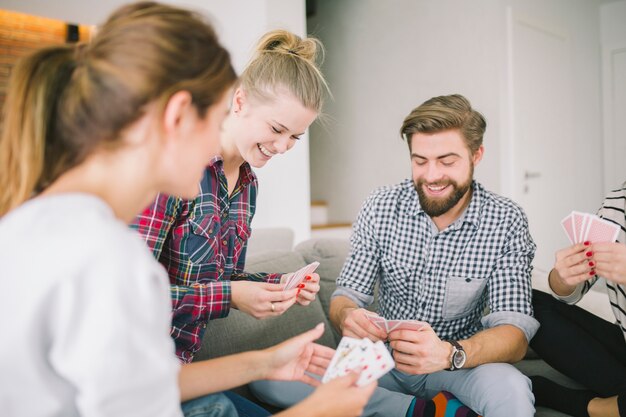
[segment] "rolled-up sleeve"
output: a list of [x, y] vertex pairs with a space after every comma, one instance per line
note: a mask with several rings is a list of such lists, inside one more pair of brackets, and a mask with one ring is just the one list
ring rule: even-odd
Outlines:
[[512, 325], [523, 331], [528, 341], [531, 339], [539, 328], [539, 322], [533, 317], [532, 302], [532, 286], [531, 281], [532, 263], [536, 247], [530, 235], [527, 220], [522, 210], [514, 213], [514, 219], [508, 229], [506, 240], [489, 282], [489, 307], [490, 313], [482, 318], [481, 323], [485, 328], [489, 328], [504, 324]]

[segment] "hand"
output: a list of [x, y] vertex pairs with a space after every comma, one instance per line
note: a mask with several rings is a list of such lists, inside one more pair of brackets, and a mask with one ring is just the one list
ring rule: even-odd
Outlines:
[[388, 336], [386, 331], [373, 324], [366, 316], [373, 313], [361, 308], [346, 308], [344, 311], [344, 316], [342, 322], [342, 335], [360, 339], [364, 338], [368, 338], [374, 342], [381, 340], [386, 340]]
[[308, 372], [316, 375], [323, 376], [335, 352], [333, 349], [312, 342], [322, 336], [324, 329], [324, 324], [320, 323], [315, 328], [288, 340], [280, 344], [262, 351], [266, 359], [262, 362], [266, 369], [264, 373], [266, 379], [291, 381], [298, 380], [314, 386], [320, 385], [320, 381], [306, 374]]
[[619, 284], [626, 284], [626, 245], [617, 242], [611, 243], [597, 243], [592, 245], [591, 250], [592, 254], [591, 261], [595, 263], [594, 268], [596, 274], [601, 276], [612, 282]]
[[557, 293], [565, 295], [572, 292], [575, 287], [580, 283], [592, 278], [595, 274], [594, 268], [595, 264], [592, 259], [593, 252], [588, 242], [573, 245], [557, 252], [555, 256], [556, 258], [554, 269], [557, 273], [551, 273], [550, 278], [552, 287]]
[[360, 416], [374, 391], [377, 385], [375, 381], [363, 387], [358, 387], [355, 385], [360, 373], [351, 373], [345, 376], [336, 378], [318, 387], [313, 394], [306, 399], [297, 406], [309, 411], [308, 415], [312, 415], [328, 417], [353, 417]]
[[441, 340], [430, 326], [422, 328], [420, 331], [406, 330], [396, 330], [389, 333], [390, 346], [392, 347], [393, 351], [392, 355], [395, 361], [397, 369], [408, 374], [428, 374], [449, 368], [452, 349], [451, 345], [447, 342]]
[[284, 285], [249, 281], [231, 281], [231, 302], [233, 307], [258, 319], [280, 315], [295, 303], [296, 299], [296, 289], [283, 291]]
[[[317, 273], [313, 273], [306, 276], [304, 280], [298, 285], [297, 290], [297, 302], [301, 305], [306, 306], [315, 300], [316, 295], [319, 291], [320, 287], [319, 283], [320, 279], [319, 275]], [[294, 273], [291, 273], [282, 275], [281, 279], [281, 283], [285, 283], [287, 280]]]

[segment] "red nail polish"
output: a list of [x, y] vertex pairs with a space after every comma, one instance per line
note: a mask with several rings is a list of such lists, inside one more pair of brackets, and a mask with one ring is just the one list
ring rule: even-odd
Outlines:
[[595, 274], [595, 270], [591, 270], [589, 273], [590, 276], [594, 276]]
[[591, 252], [593, 251], [588, 251], [587, 253], [586, 251], [586, 256], [589, 257], [591, 257], [593, 253]]
[[305, 285], [303, 284], [298, 284], [297, 288], [301, 289], [304, 288]]
[[590, 245], [590, 241], [585, 241], [584, 244], [584, 246], [589, 246]]
[[312, 279], [312, 277], [307, 275], [305, 278], [306, 281], [308, 281]]
[[594, 262], [591, 261], [588, 263], [589, 267], [593, 267], [595, 265]]
[[296, 296], [297, 295], [298, 296], [299, 295], [301, 290], [299, 289], [298, 288]]

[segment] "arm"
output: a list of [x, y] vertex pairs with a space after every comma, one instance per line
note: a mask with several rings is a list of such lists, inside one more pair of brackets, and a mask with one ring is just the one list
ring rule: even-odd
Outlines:
[[[304, 372], [308, 372], [319, 376], [323, 375], [334, 353], [333, 349], [312, 343], [323, 334], [324, 327], [321, 323], [313, 329], [273, 347], [260, 351], [254, 351], [183, 365], [179, 378], [182, 401], [225, 390], [260, 379], [295, 381], [300, 381], [313, 385], [320, 385], [319, 381]], [[219, 378], [214, 377], [219, 374]]]
[[351, 238], [351, 251], [337, 281], [337, 288], [332, 296], [329, 315], [332, 324], [346, 336], [361, 338], [367, 337], [374, 341], [387, 339], [387, 333], [368, 320], [364, 308], [373, 301], [373, 290], [380, 268], [379, 264], [380, 252], [376, 235], [374, 209], [375, 195], [369, 197], [364, 204], [356, 220]]

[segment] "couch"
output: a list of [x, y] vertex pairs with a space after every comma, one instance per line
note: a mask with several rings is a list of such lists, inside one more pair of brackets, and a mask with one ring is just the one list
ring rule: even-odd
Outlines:
[[[338, 276], [349, 251], [349, 241], [342, 239], [311, 239], [300, 244], [293, 250], [267, 250], [248, 256], [246, 270], [252, 272], [292, 272], [313, 261], [319, 261], [320, 265], [317, 270], [321, 279], [321, 290], [316, 300], [307, 307], [296, 305], [279, 317], [259, 320], [233, 309], [227, 318], [211, 321], [208, 325], [203, 340], [203, 346], [196, 356], [195, 360], [201, 360], [249, 350], [266, 348], [313, 327], [322, 321], [325, 325], [325, 332], [317, 342], [334, 348], [341, 337], [330, 323], [328, 317], [330, 297], [335, 287], [335, 281]], [[515, 366], [527, 375], [541, 374], [564, 384], [575, 388], [579, 386], [546, 364], [529, 350], [526, 358]], [[245, 386], [234, 390], [240, 394], [258, 403], [273, 412], [277, 409], [256, 399]], [[538, 407], [536, 416], [547, 417], [561, 417], [566, 415], [555, 411]], [[376, 302], [370, 309], [376, 310]]]

